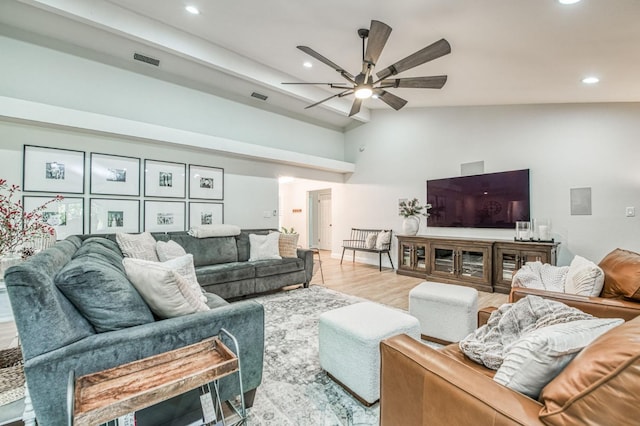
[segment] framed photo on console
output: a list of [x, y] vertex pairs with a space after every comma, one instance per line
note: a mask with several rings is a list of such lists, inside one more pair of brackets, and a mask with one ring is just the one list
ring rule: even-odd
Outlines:
[[224, 224], [224, 203], [189, 202], [189, 227], [204, 225], [219, 224]]
[[84, 193], [84, 182], [85, 152], [80, 151], [25, 145], [23, 153], [23, 182], [22, 189], [27, 192], [31, 191], [55, 193], [75, 193], [80, 194]]
[[140, 196], [140, 158], [119, 156], [95, 153], [91, 153], [90, 193], [103, 195]]
[[[84, 198], [80, 197], [66, 197], [62, 200], [51, 203], [41, 212], [43, 221], [54, 228], [56, 232], [56, 239], [62, 240], [71, 235], [79, 235], [84, 234]], [[23, 205], [25, 211], [31, 211], [40, 206], [52, 198], [48, 197], [34, 196], [23, 196]]]
[[155, 232], [165, 232], [184, 231], [186, 221], [185, 214], [186, 206], [184, 201], [153, 201], [145, 200], [144, 205], [144, 231]]
[[186, 164], [145, 159], [144, 166], [144, 197], [185, 198], [186, 194]]
[[211, 167], [194, 165], [190, 164], [189, 167], [189, 198], [197, 199], [224, 200], [224, 169]]
[[118, 199], [90, 198], [90, 234], [111, 234], [119, 232], [128, 233], [136, 233], [140, 231], [139, 221], [140, 213], [140, 200]]

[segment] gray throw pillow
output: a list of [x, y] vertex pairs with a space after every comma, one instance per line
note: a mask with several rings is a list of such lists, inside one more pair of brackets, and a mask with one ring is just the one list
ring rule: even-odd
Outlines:
[[58, 288], [93, 326], [97, 333], [118, 330], [152, 322], [154, 318], [152, 312], [122, 271], [109, 262], [91, 255], [75, 257], [56, 274], [54, 281]]

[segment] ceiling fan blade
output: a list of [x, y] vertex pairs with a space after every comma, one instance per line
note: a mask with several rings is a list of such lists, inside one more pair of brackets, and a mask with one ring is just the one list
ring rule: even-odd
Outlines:
[[354, 76], [339, 66], [328, 59], [307, 46], [297, 46], [298, 49], [304, 52], [318, 60], [323, 63], [329, 66], [339, 73], [348, 80], [354, 83]]
[[380, 21], [372, 20], [369, 32], [364, 61], [373, 65], [377, 63], [379, 57], [387, 41], [392, 30], [392, 28]]
[[388, 105], [396, 110], [400, 109], [407, 104], [407, 101], [395, 95], [384, 90], [377, 90], [376, 93], [378, 98], [384, 102]]
[[363, 100], [359, 98], [355, 98], [354, 103], [353, 101], [352, 107], [348, 116], [350, 117], [357, 114], [360, 110], [361, 106]]
[[327, 85], [331, 87], [332, 88], [344, 89], [348, 87], [350, 87], [348, 83], [327, 83], [305, 82], [283, 82], [280, 84], [291, 85]]
[[305, 109], [308, 109], [316, 106], [327, 101], [336, 97], [342, 97], [347, 95], [353, 92], [353, 89], [349, 89], [337, 94], [328, 97], [313, 104], [306, 106]]
[[398, 74], [422, 64], [448, 54], [451, 52], [451, 46], [444, 38], [416, 52], [403, 59], [384, 69], [376, 74], [379, 80], [385, 79], [389, 76]]
[[443, 75], [441, 76], [417, 77], [393, 79], [382, 80], [380, 84], [380, 88], [422, 88], [441, 89], [447, 81], [447, 76]]

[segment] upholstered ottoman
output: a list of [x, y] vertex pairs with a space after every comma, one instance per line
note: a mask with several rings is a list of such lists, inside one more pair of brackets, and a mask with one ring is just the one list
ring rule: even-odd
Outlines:
[[368, 406], [379, 400], [380, 382], [379, 376], [380, 364], [380, 341], [392, 336], [405, 333], [418, 340], [420, 336], [420, 326], [418, 320], [412, 316], [401, 311], [370, 302], [365, 302], [347, 306], [323, 313], [319, 319], [319, 354], [321, 367], [335, 380]]
[[423, 282], [409, 292], [409, 313], [417, 318], [420, 322], [421, 332], [423, 338], [441, 343], [454, 342], [459, 341], [477, 328], [477, 317], [478, 295], [477, 290], [469, 287], [433, 282]]

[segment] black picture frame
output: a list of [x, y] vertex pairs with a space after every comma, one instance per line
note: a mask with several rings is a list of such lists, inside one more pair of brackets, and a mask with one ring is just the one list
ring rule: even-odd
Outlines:
[[90, 195], [98, 195], [133, 196], [140, 196], [140, 158], [91, 152], [90, 157]]
[[188, 227], [216, 224], [224, 224], [224, 203], [218, 202], [210, 202], [194, 201], [196, 202], [189, 201], [189, 220]]
[[22, 191], [27, 192], [85, 194], [85, 169], [86, 153], [82, 151], [47, 147], [25, 144], [23, 148]]
[[140, 199], [94, 198], [90, 198], [90, 213], [89, 234], [113, 234], [118, 232], [129, 233], [136, 233], [140, 232]]
[[186, 163], [172, 162], [148, 159], [144, 159], [144, 197], [168, 198], [181, 199], [186, 198], [187, 171], [186, 167]]
[[186, 202], [182, 201], [174, 201], [144, 200], [144, 215], [143, 230], [151, 232], [174, 232], [186, 230]]
[[215, 200], [224, 201], [224, 169], [222, 168], [189, 164], [189, 199]]

